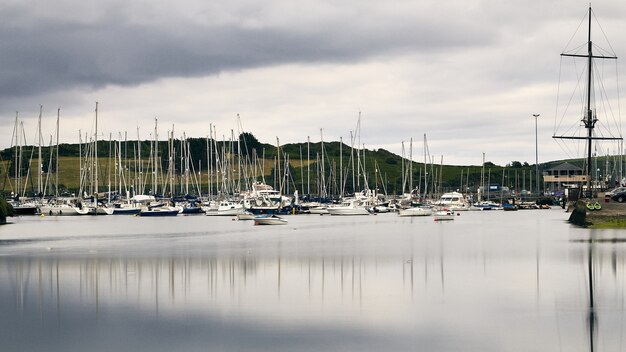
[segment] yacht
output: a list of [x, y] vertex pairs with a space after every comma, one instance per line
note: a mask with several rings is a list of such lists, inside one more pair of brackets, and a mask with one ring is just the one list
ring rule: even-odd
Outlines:
[[367, 202], [362, 200], [352, 198], [354, 199], [348, 199], [343, 201], [340, 205], [328, 207], [326, 210], [331, 215], [369, 215], [371, 214], [367, 206]]
[[461, 193], [457, 192], [451, 192], [447, 193], [444, 193], [436, 204], [441, 207], [453, 211], [466, 211], [470, 209], [470, 204]]

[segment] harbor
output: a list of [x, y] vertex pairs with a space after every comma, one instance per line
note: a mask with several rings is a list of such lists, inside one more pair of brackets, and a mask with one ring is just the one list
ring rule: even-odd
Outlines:
[[0, 350], [10, 352], [328, 351], [393, 352], [623, 351], [626, 328], [626, 150], [623, 146], [618, 55], [609, 37], [624, 43], [623, 4], [608, 0], [596, 16], [595, 9], [535, 0], [523, 3], [451, 3], [429, 0], [393, 2], [204, 2], [164, 0], [157, 4], [111, 2], [7, 3], [0, 60], [0, 267]]

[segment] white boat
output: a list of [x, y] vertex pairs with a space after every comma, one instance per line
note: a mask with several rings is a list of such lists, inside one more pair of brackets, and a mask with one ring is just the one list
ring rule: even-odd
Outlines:
[[92, 201], [87, 202], [89, 203], [84, 204], [83, 202], [82, 206], [79, 210], [79, 215], [113, 215], [113, 208], [108, 207], [101, 203], [97, 203]]
[[221, 201], [216, 210], [215, 208], [211, 209], [205, 209], [205, 215], [210, 216], [235, 216], [240, 213], [244, 210], [242, 203], [229, 201]]
[[69, 216], [82, 215], [87, 212], [82, 212], [82, 210], [77, 207], [73, 206], [69, 204], [65, 204], [48, 204], [40, 206], [41, 214], [46, 215], [65, 216]]
[[324, 214], [328, 214], [327, 207], [319, 202], [307, 202], [299, 204], [303, 212], [303, 213], [314, 214], [322, 215]]
[[254, 225], [284, 225], [288, 223], [286, 219], [279, 217], [275, 215], [270, 215], [272, 216], [258, 216], [254, 217]]
[[444, 210], [446, 209], [442, 210], [441, 210], [434, 213], [434, 220], [437, 221], [447, 221], [454, 220], [456, 215], [454, 211], [450, 210]]
[[319, 205], [321, 206], [311, 207], [308, 210], [309, 214], [315, 214], [322, 215], [329, 214], [328, 209], [326, 206], [323, 206]]
[[78, 206], [77, 199], [73, 198], [54, 198], [56, 199], [51, 199], [48, 203], [40, 205], [40, 211], [42, 215], [69, 216], [82, 215], [87, 214], [87, 209], [83, 209], [82, 206]]
[[447, 193], [444, 193], [439, 200], [439, 201], [434, 204], [452, 211], [466, 211], [470, 209], [470, 204], [461, 193], [457, 192], [451, 192]]
[[366, 208], [366, 202], [358, 199], [349, 199], [343, 201], [340, 205], [328, 207], [327, 210], [330, 215], [371, 215], [370, 211]]
[[398, 214], [398, 215], [403, 217], [414, 216], [429, 216], [433, 215], [433, 209], [429, 207], [413, 207], [405, 209], [401, 209]]
[[239, 220], [254, 220], [256, 216], [252, 213], [247, 211], [242, 211], [236, 215], [238, 221]]
[[502, 210], [503, 208], [501, 205], [492, 201], [481, 201], [483, 202], [478, 202], [473, 204], [470, 208], [470, 210], [478, 210], [482, 211], [487, 210]]
[[160, 207], [157, 207], [149, 209], [142, 209], [138, 214], [139, 216], [146, 217], [146, 216], [151, 217], [152, 217], [174, 216], [178, 215], [179, 211], [177, 208], [168, 206], [164, 206]]
[[143, 207], [136, 203], [132, 204], [118, 203], [114, 203], [112, 207], [113, 209], [113, 215], [135, 215], [139, 213], [145, 207]]
[[264, 183], [260, 183], [254, 182], [252, 185], [252, 191], [248, 192], [243, 195], [243, 205], [244, 209], [256, 214], [266, 214], [279, 212], [282, 208], [289, 207], [292, 205], [290, 198], [282, 195], [279, 191], [275, 190], [270, 186]]

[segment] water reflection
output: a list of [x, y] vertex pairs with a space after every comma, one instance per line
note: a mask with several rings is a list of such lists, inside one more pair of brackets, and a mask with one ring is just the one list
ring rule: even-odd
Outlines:
[[[589, 351], [606, 350], [607, 346], [619, 346], [620, 351], [623, 345], [624, 301], [624, 251], [623, 244], [626, 239], [623, 234], [613, 230], [590, 230], [585, 238], [572, 240], [582, 246], [576, 255], [584, 265], [581, 270], [586, 290], [587, 306], [583, 318], [586, 327], [587, 347]], [[581, 252], [586, 250], [586, 256]]]
[[[573, 351], [622, 350], [624, 308], [624, 245], [621, 232], [577, 229], [564, 225], [557, 212], [540, 218], [528, 212], [507, 220], [515, 223], [502, 226], [502, 214], [467, 214], [451, 224], [406, 221], [379, 216], [363, 226], [344, 219], [293, 218], [290, 223], [304, 222], [293, 227], [270, 230], [223, 223], [232, 231], [224, 235], [190, 229], [167, 236], [125, 235], [121, 241], [115, 232], [86, 240], [77, 235], [64, 240], [16, 243], [0, 248], [0, 314], [9, 319], [0, 320], [0, 336], [8, 350], [83, 351], [128, 350], [141, 351], [208, 350], [317, 351], [321, 350], [398, 351], [539, 351], [554, 350]], [[337, 221], [320, 234], [314, 221]], [[231, 229], [240, 226], [240, 233]]]

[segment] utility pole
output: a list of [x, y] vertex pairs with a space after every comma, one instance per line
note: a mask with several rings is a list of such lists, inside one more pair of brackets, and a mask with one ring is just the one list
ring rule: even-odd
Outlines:
[[540, 180], [539, 175], [538, 154], [538, 136], [537, 121], [540, 114], [532, 114], [535, 118], [535, 124], [536, 154], [535, 167], [536, 175], [535, 180], [537, 192], [537, 195], [539, 198], [540, 194]]

